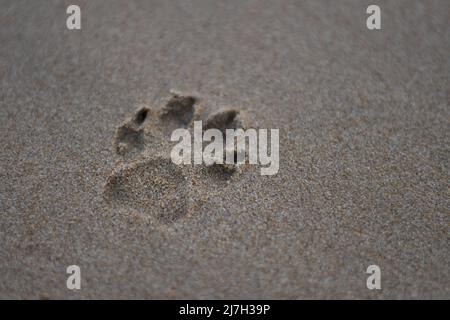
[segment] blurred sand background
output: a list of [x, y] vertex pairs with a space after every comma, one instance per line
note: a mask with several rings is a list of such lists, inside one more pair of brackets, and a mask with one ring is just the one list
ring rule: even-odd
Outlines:
[[[283, 299], [320, 298], [450, 298], [449, 256], [450, 62], [450, 1], [128, 1], [0, 1], [0, 298], [59, 299], [102, 298], [270, 298]], [[112, 142], [117, 127], [142, 104], [157, 108], [170, 89], [199, 93], [208, 113], [229, 106], [244, 109], [258, 128], [280, 128], [280, 172], [266, 178], [251, 170], [217, 187], [199, 177], [187, 186], [196, 205], [187, 217], [167, 226], [156, 226], [141, 218], [135, 210], [110, 206], [104, 199], [104, 186], [117, 161]], [[366, 7], [373, 2], [382, 8], [382, 31], [369, 31], [366, 27]], [[82, 9], [82, 31], [66, 30], [66, 7], [75, 2]], [[81, 266], [82, 290], [70, 292], [66, 287], [66, 266], [73, 264]], [[366, 267], [372, 264], [381, 266], [382, 291], [366, 289]]]

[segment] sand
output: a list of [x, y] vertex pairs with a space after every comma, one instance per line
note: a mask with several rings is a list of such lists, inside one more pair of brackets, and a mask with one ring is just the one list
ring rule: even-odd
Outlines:
[[[76, 1], [82, 9], [82, 31], [68, 31], [65, 26], [67, 1], [1, 1], [0, 6], [0, 178], [0, 299], [166, 298], [339, 299], [450, 298], [449, 256], [450, 60], [450, 3], [446, 1], [377, 1], [382, 11], [382, 31], [369, 31], [365, 26], [367, 2], [350, 1], [255, 1]], [[186, 125], [197, 116], [206, 118], [228, 108], [244, 113], [255, 128], [280, 128], [280, 170], [275, 176], [261, 176], [257, 166], [247, 166], [235, 172], [198, 166], [181, 168], [168, 161], [167, 133], [178, 125]], [[197, 98], [196, 111], [173, 116], [165, 108], [172, 89]], [[66, 267], [73, 264], [81, 266], [82, 290], [66, 289]], [[368, 290], [366, 268], [374, 263], [381, 268], [382, 290]]]

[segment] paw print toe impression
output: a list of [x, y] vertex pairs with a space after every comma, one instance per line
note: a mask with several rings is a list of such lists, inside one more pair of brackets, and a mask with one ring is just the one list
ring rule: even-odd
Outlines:
[[114, 142], [115, 149], [118, 154], [123, 155], [129, 152], [138, 151], [143, 150], [144, 146], [144, 130], [143, 125], [148, 116], [149, 110], [148, 108], [142, 108], [137, 111], [134, 117], [128, 120], [121, 126], [117, 130], [116, 136]]

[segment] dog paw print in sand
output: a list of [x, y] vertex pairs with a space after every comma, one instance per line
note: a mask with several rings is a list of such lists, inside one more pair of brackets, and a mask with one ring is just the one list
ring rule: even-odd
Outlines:
[[[215, 194], [210, 188], [196, 188], [202, 184], [209, 186], [214, 183], [220, 195], [220, 188], [236, 178], [242, 170], [242, 166], [215, 164], [211, 166], [201, 165], [175, 165], [170, 158], [171, 149], [175, 143], [170, 141], [170, 136], [174, 129], [183, 128], [192, 130], [194, 121], [203, 120], [203, 130], [211, 128], [220, 129], [224, 134], [226, 129], [245, 129], [247, 125], [246, 117], [243, 112], [237, 109], [224, 109], [205, 117], [199, 98], [190, 95], [174, 94], [163, 102], [163, 106], [157, 110], [145, 106], [140, 108], [118, 128], [113, 142], [115, 151], [119, 158], [105, 185], [104, 196], [109, 204], [122, 210], [131, 210], [142, 218], [160, 225], [166, 225], [190, 216], [198, 205], [208, 197]], [[202, 190], [208, 190], [208, 194], [202, 194]]]

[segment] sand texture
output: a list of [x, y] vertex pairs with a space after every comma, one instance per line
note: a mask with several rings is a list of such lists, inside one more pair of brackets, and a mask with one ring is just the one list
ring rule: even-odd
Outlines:
[[[450, 298], [449, 224], [450, 195], [450, 0], [413, 1], [409, 0], [376, 1], [382, 10], [382, 31], [369, 31], [366, 27], [366, 8], [371, 2], [354, 0], [310, 1], [6, 1], [0, 1], [0, 299], [181, 298], [317, 299]], [[261, 176], [258, 166], [177, 166], [171, 162], [169, 136], [174, 128], [191, 128], [193, 120], [218, 129], [247, 127], [280, 129], [280, 170], [275, 176]], [[66, 29], [66, 7], [74, 2], [82, 9], [82, 30]], [[81, 267], [83, 289], [71, 291], [66, 288], [66, 267], [74, 264]], [[382, 290], [368, 290], [366, 268], [374, 263], [382, 269]]]

